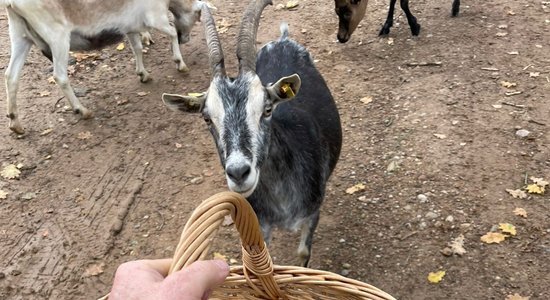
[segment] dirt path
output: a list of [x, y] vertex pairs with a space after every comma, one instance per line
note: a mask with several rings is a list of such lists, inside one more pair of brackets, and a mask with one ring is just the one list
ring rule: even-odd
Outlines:
[[[411, 1], [411, 6], [423, 28], [419, 38], [412, 38], [401, 12], [388, 39], [376, 37], [386, 13], [386, 0], [370, 1], [367, 17], [347, 45], [335, 43], [337, 21], [330, 1], [301, 0], [295, 12], [266, 8], [258, 37], [259, 45], [278, 37], [278, 23], [288, 21], [292, 37], [309, 48], [337, 100], [344, 126], [344, 146], [341, 159], [331, 182], [314, 244], [312, 267], [343, 274], [373, 284], [401, 299], [503, 299], [515, 293], [530, 299], [550, 299], [548, 264], [550, 260], [550, 199], [547, 193], [514, 200], [505, 190], [523, 188], [526, 175], [550, 179], [550, 4], [543, 1], [463, 1], [459, 18], [450, 18], [450, 1]], [[159, 100], [162, 92], [194, 92], [206, 89], [209, 79], [202, 27], [196, 26], [191, 43], [181, 48], [192, 72], [180, 75], [171, 61], [168, 40], [156, 34], [157, 43], [144, 55], [155, 81], [142, 85], [133, 73], [133, 59], [129, 47], [119, 52], [112, 47], [100, 52], [98, 57], [77, 63], [70, 80], [84, 94], [81, 101], [95, 112], [95, 119], [83, 122], [67, 111], [59, 89], [49, 82], [51, 64], [34, 49], [25, 66], [19, 97], [19, 109], [28, 134], [18, 138], [7, 129], [7, 119], [0, 119], [0, 165], [23, 164], [19, 180], [0, 179], [0, 189], [9, 193], [0, 203], [0, 299], [93, 299], [107, 293], [117, 264], [131, 259], [170, 257], [186, 218], [200, 200], [227, 188], [213, 143], [204, 123], [198, 115], [182, 115], [168, 111]], [[244, 2], [215, 0], [217, 21], [232, 25], [221, 35], [229, 71], [235, 73], [234, 40]], [[277, 264], [294, 264], [298, 236], [276, 232], [271, 251]], [[498, 244], [484, 244], [479, 238], [501, 223], [515, 224], [518, 234]], [[224, 228], [214, 248], [228, 257], [239, 259], [238, 243], [234, 231]], [[0, 71], [4, 72], [10, 54], [5, 13], [0, 14]], [[465, 255], [444, 256], [440, 251], [461, 234], [465, 237]], [[446, 275], [438, 285], [427, 282], [428, 273], [445, 269]], [[350, 196], [345, 189], [362, 182], [367, 188]], [[527, 219], [515, 215], [513, 211], [520, 206], [528, 212]], [[515, 135], [520, 128], [530, 131], [525, 139]], [[501, 81], [517, 84], [510, 88], [503, 87]], [[6, 101], [0, 101], [0, 112], [6, 109]], [[2, 87], [0, 99], [7, 99]]]

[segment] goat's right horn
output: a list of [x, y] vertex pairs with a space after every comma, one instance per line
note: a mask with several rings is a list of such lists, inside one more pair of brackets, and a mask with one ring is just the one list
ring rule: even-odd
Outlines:
[[250, 71], [255, 72], [256, 68], [256, 36], [262, 11], [268, 4], [272, 4], [272, 0], [252, 0], [249, 4], [241, 22], [240, 32], [238, 36], [237, 55], [239, 63], [239, 72], [242, 73], [246, 71]]
[[212, 78], [219, 76], [226, 76], [223, 52], [216, 27], [215, 22], [212, 16], [209, 8], [207, 4], [203, 3], [201, 10], [201, 22], [204, 24], [206, 40], [207, 41], [208, 53], [211, 69], [212, 74]]

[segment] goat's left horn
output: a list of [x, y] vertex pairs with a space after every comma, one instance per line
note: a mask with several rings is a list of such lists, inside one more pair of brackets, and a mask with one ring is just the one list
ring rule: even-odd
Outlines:
[[216, 28], [215, 22], [212, 16], [207, 4], [203, 3], [201, 10], [201, 21], [204, 25], [207, 44], [208, 50], [208, 54], [213, 78], [217, 76], [226, 76], [225, 66], [224, 61], [224, 57], [221, 45], [218, 34]]
[[239, 62], [239, 72], [242, 73], [248, 71], [255, 72], [256, 66], [256, 36], [259, 25], [260, 17], [263, 10], [268, 4], [272, 4], [272, 0], [252, 0], [249, 4], [245, 13], [242, 18], [241, 25], [238, 37], [237, 55]]

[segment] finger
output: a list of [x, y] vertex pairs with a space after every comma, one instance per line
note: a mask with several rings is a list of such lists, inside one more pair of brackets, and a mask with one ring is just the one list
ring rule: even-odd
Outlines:
[[169, 271], [170, 266], [172, 262], [172, 261], [171, 257], [167, 259], [163, 259], [147, 260], [143, 260], [143, 263], [147, 265], [149, 268], [153, 269], [163, 276], [164, 277], [166, 277]]
[[189, 299], [200, 299], [210, 290], [223, 283], [229, 272], [229, 267], [226, 262], [219, 260], [212, 260], [208, 261], [197, 261], [180, 271], [173, 273], [167, 277], [163, 284], [171, 285], [168, 290], [177, 290], [177, 294], [182, 296], [189, 297]]

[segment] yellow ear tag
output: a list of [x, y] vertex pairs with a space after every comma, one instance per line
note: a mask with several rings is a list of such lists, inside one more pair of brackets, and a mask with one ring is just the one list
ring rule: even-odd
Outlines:
[[203, 96], [204, 93], [188, 93], [188, 97], [189, 96], [197, 98]]
[[281, 91], [285, 94], [287, 98], [291, 98], [295, 96], [294, 91], [292, 89], [290, 84], [289, 83], [285, 83], [281, 85]]

